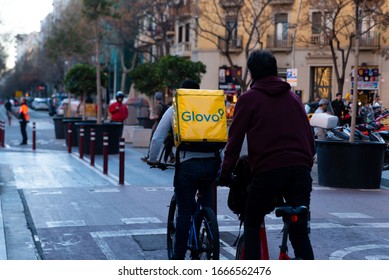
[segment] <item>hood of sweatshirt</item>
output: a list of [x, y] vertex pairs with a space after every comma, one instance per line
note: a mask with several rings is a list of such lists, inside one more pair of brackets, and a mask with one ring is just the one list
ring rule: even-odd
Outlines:
[[274, 95], [272, 96], [288, 93], [291, 89], [291, 88], [290, 84], [281, 80], [281, 78], [275, 76], [272, 76], [268, 77], [262, 78], [252, 82], [251, 87], [251, 89], [256, 89], [260, 91], [269, 95]]

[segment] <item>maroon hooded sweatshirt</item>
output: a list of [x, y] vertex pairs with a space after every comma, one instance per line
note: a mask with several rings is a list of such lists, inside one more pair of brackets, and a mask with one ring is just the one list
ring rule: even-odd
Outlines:
[[239, 157], [242, 145], [246, 134], [247, 134], [248, 149], [248, 154], [253, 174], [257, 174], [262, 172], [284, 167], [295, 166], [304, 166], [311, 168], [313, 164], [314, 148], [314, 141], [309, 122], [302, 103], [300, 99], [295, 93], [291, 92], [291, 88], [289, 84], [274, 76], [262, 78], [252, 83], [251, 89], [246, 92], [239, 97], [235, 107], [234, 116], [229, 132], [229, 136], [224, 155], [222, 166], [222, 176], [228, 176], [232, 172]]

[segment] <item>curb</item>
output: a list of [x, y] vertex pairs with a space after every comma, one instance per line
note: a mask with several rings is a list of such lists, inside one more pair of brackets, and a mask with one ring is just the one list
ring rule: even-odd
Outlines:
[[7, 260], [7, 252], [5, 242], [5, 234], [4, 227], [3, 216], [2, 211], [3, 213], [2, 203], [2, 199], [0, 194], [0, 260]]

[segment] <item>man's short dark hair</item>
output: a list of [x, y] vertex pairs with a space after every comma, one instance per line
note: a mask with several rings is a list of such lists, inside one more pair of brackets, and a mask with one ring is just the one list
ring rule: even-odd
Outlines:
[[336, 96], [341, 96], [342, 94], [341, 93], [337, 93]]
[[200, 89], [200, 87], [199, 83], [193, 80], [187, 79], [183, 81], [182, 80], [180, 87], [180, 88], [189, 89]]
[[262, 78], [270, 76], [277, 76], [277, 62], [274, 56], [271, 52], [262, 50], [254, 50], [250, 55], [247, 62], [247, 66], [251, 74], [251, 76], [254, 81], [259, 79]]

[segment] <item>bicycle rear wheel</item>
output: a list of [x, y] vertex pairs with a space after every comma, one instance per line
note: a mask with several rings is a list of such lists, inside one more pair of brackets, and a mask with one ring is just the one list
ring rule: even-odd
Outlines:
[[212, 209], [208, 207], [204, 207], [201, 211], [199, 215], [199, 220], [201, 223], [198, 231], [198, 250], [197, 254], [192, 253], [192, 258], [194, 258], [194, 255], [197, 255], [196, 259], [205, 260], [219, 260], [220, 254], [219, 231], [217, 219]]
[[176, 230], [176, 208], [177, 210], [175, 195], [173, 195], [173, 196], [170, 203], [168, 215], [167, 226], [167, 249], [168, 259], [171, 260], [174, 253], [174, 242]]

